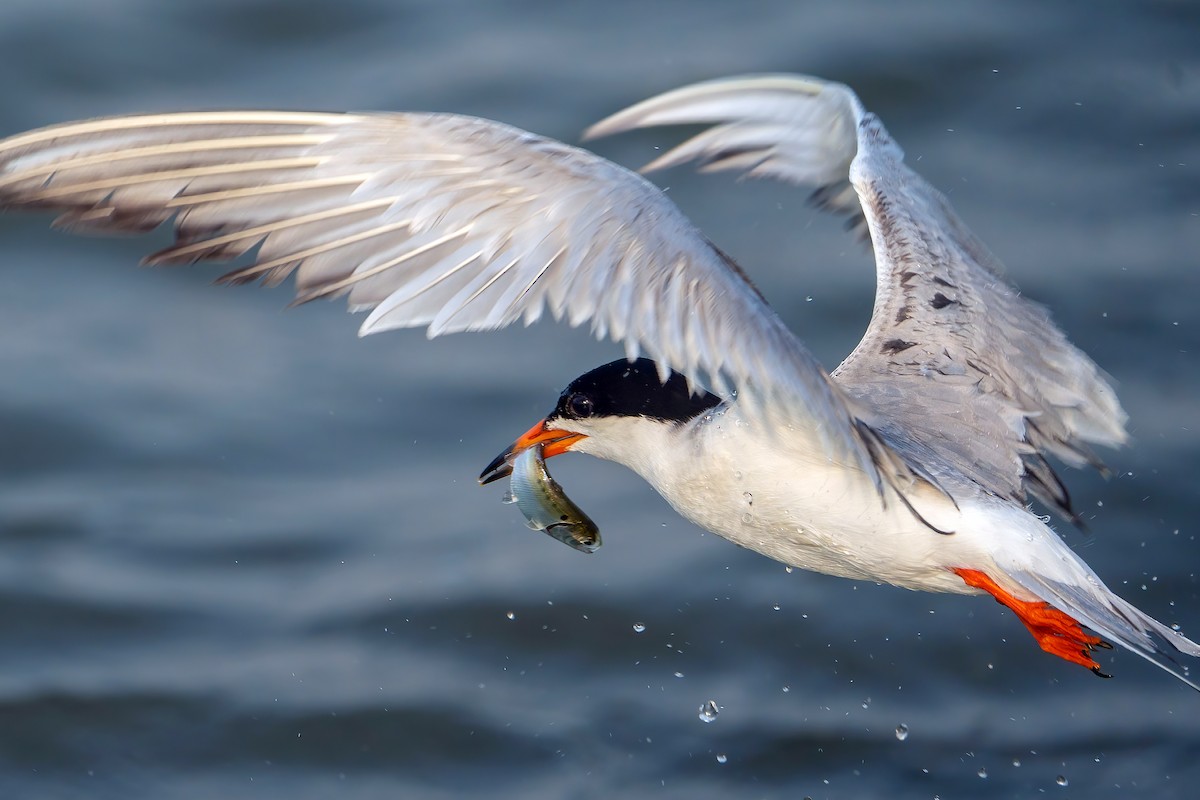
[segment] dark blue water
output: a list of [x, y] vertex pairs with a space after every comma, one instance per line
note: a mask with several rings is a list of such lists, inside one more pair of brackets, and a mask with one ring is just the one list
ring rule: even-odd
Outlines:
[[[427, 342], [418, 331], [355, 340], [355, 323], [335, 304], [282, 313], [288, 292], [210, 288], [205, 268], [145, 272], [132, 266], [155, 242], [79, 240], [48, 232], [44, 217], [0, 217], [0, 796], [5, 798], [916, 797], [1195, 798], [1200, 780], [1200, 697], [1130, 654], [1104, 659], [1110, 682], [1041, 653], [1015, 619], [987, 599], [925, 595], [794, 572], [691, 528], [629, 472], [580, 457], [556, 460], [556, 475], [603, 529], [606, 547], [586, 557], [533, 532], [474, 477], [499, 449], [549, 409], [563, 383], [620, 351], [550, 326]], [[489, 116], [572, 141], [587, 124], [644, 96], [698, 79], [749, 71], [799, 71], [850, 82], [881, 116], [920, 170], [946, 191], [1027, 294], [1050, 305], [1068, 333], [1115, 377], [1131, 419], [1134, 446], [1109, 458], [1117, 477], [1067, 476], [1094, 535], [1064, 533], [1108, 582], [1155, 616], [1199, 635], [1200, 337], [1200, 6], [1183, 2], [545, 2], [477, 3], [9, 0], [0, 7], [0, 134], [91, 115], [163, 109], [250, 107], [449, 110]], [[745, 265], [783, 316], [831, 366], [854, 345], [870, 311], [873, 279], [869, 255], [789, 188], [674, 172], [660, 178], [689, 215]], [[605, 155], [636, 166], [680, 135], [656, 130], [595, 145]], [[722, 708], [711, 725], [696, 716], [709, 698]]]

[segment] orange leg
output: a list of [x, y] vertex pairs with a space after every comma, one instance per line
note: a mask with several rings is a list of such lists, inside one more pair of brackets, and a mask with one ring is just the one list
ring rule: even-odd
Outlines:
[[1111, 645], [1096, 636], [1085, 633], [1080, 623], [1063, 612], [1041, 601], [1021, 601], [1009, 594], [984, 573], [976, 570], [956, 568], [954, 572], [968, 585], [988, 592], [1000, 603], [1010, 608], [1031, 632], [1043, 650], [1071, 662], [1087, 667], [1100, 677], [1110, 677], [1100, 671], [1098, 663], [1090, 656], [1096, 648], [1111, 649]]

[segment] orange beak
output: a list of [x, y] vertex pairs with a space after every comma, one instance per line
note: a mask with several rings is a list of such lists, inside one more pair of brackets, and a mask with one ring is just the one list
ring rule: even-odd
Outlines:
[[511, 463], [515, 456], [531, 447], [542, 446], [542, 458], [549, 458], [566, 452], [577, 442], [587, 437], [585, 435], [563, 430], [551, 430], [546, 428], [546, 422], [542, 419], [490, 463], [480, 475], [479, 482], [483, 485], [510, 475], [512, 471]]

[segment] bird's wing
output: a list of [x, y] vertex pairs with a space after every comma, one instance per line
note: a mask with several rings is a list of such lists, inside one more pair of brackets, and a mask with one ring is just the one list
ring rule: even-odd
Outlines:
[[701, 123], [713, 125], [655, 160], [646, 168], [663, 168], [694, 160], [707, 170], [733, 169], [817, 188], [813, 198], [828, 209], [853, 213], [869, 233], [877, 263], [877, 292], [872, 319], [863, 339], [832, 376], [845, 391], [871, 409], [869, 421], [893, 447], [968, 477], [995, 494], [1023, 501], [1027, 491], [1072, 519], [1067, 492], [1044, 457], [1051, 454], [1074, 466], [1102, 466], [1089, 445], [1117, 446], [1125, 441], [1125, 416], [1105, 376], [1085, 354], [1070, 344], [1043, 308], [1021, 297], [1000, 276], [1000, 264], [955, 214], [946, 198], [903, 163], [903, 152], [847, 86], [799, 76], [763, 75], [704, 82], [646, 100], [597, 124], [587, 132], [593, 137], [646, 126]]
[[862, 468], [880, 486], [904, 466], [855, 415], [851, 402], [732, 262], [701, 235], [662, 192], [639, 176], [588, 152], [494, 122], [461, 116], [430, 114], [340, 114], [234, 111], [116, 117], [55, 126], [0, 140], [0, 207], [55, 210], [59, 227], [90, 232], [143, 232], [173, 220], [174, 244], [146, 258], [151, 265], [251, 257], [254, 263], [224, 275], [224, 281], [279, 283], [294, 274], [298, 302], [346, 294], [352, 310], [369, 310], [360, 334], [424, 325], [429, 336], [464, 330], [486, 330], [539, 319], [545, 309], [575, 326], [589, 321], [596, 334], [623, 341], [630, 356], [643, 351], [666, 369], [708, 379], [715, 389], [742, 392], [789, 427], [808, 431], [829, 459]]

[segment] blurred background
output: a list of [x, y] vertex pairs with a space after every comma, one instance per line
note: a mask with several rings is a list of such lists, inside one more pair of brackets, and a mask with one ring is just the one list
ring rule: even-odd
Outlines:
[[[283, 312], [290, 292], [210, 287], [220, 268], [136, 270], [137, 258], [167, 240], [80, 240], [48, 231], [48, 217], [0, 216], [0, 796], [7, 798], [744, 797], [1193, 797], [1200, 775], [1200, 696], [1129, 653], [1104, 654], [1109, 682], [1041, 652], [1016, 619], [989, 599], [934, 596], [795, 572], [685, 524], [643, 482], [617, 466], [577, 457], [554, 461], [555, 476], [602, 527], [605, 548], [588, 557], [527, 529], [498, 486], [477, 487], [478, 470], [547, 410], [570, 378], [620, 354], [618, 347], [553, 325], [427, 342], [419, 330], [356, 340], [356, 323], [336, 302]], [[849, 82], [905, 148], [909, 162], [945, 192], [1027, 295], [1049, 305], [1069, 336], [1113, 375], [1130, 416], [1132, 447], [1107, 455], [1114, 477], [1064, 473], [1092, 533], [1062, 532], [1115, 590], [1162, 620], [1200, 635], [1197, 528], [1200, 179], [1200, 6], [1186, 2], [697, 2], [511, 2], [7, 0], [0, 9], [0, 135], [87, 116], [158, 110], [249, 108], [458, 111], [497, 119], [572, 142], [589, 123], [649, 95], [701, 79], [746, 72], [793, 71]], [[678, 170], [654, 177], [709, 236], [741, 262], [785, 319], [831, 368], [855, 344], [870, 314], [875, 279], [867, 251], [790, 188]], [[687, 132], [655, 129], [593, 144], [600, 154], [638, 167]], [[711, 699], [721, 712], [707, 725], [697, 711]]]

